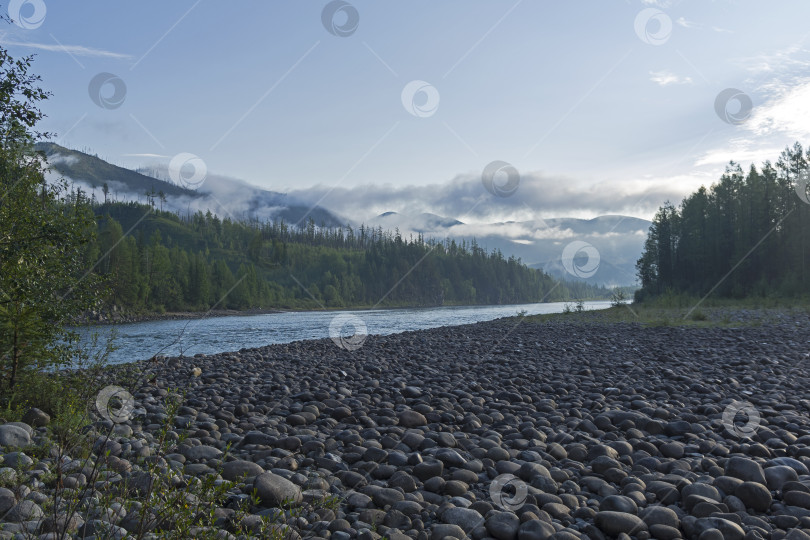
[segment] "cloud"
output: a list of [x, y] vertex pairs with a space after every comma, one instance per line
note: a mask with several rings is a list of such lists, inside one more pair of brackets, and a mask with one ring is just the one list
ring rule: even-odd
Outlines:
[[772, 86], [775, 95], [765, 103], [754, 108], [751, 116], [744, 126], [748, 130], [759, 136], [764, 136], [775, 134], [795, 139], [806, 140], [810, 135], [810, 75], [790, 85], [785, 85], [779, 88]]
[[801, 41], [786, 48], [772, 52], [734, 60], [752, 76], [745, 81], [754, 105], [749, 118], [737, 127], [737, 134], [724, 144], [709, 150], [696, 160], [696, 166], [726, 164], [730, 159], [745, 165], [752, 163], [758, 165], [767, 160], [775, 160], [783, 149], [795, 141], [806, 142], [810, 137], [810, 52]]
[[131, 55], [124, 54], [78, 45], [64, 45], [56, 43], [52, 44], [40, 43], [24, 41], [20, 41], [10, 38], [3, 34], [0, 38], [0, 45], [7, 46], [14, 46], [40, 50], [51, 52], [65, 52], [73, 56], [90, 57], [97, 57], [117, 59], [132, 59]]
[[171, 156], [163, 155], [159, 154], [147, 153], [130, 153], [128, 154], [122, 154], [122, 156], [129, 157], [133, 157], [154, 158], [158, 158], [163, 159], [173, 157]]
[[769, 74], [783, 76], [790, 76], [791, 72], [806, 70], [810, 65], [809, 51], [805, 48], [802, 40], [792, 45], [776, 51], [747, 57], [738, 58], [733, 61], [753, 74], [755, 78], [762, 77]]
[[681, 77], [673, 73], [666, 70], [661, 71], [650, 71], [650, 80], [661, 86], [666, 86], [680, 84], [693, 84], [693, 81], [691, 77]]
[[512, 197], [501, 198], [490, 194], [484, 187], [479, 174], [461, 174], [448, 183], [407, 187], [379, 184], [351, 187], [316, 186], [289, 192], [288, 197], [292, 200], [311, 205], [319, 201], [321, 206], [357, 221], [368, 220], [384, 212], [391, 211], [407, 214], [431, 213], [456, 219], [467, 224], [530, 220], [541, 217], [591, 217], [607, 214], [625, 214], [650, 217], [665, 200], [679, 200], [703, 180], [695, 181], [693, 176], [678, 179], [664, 178], [632, 179], [620, 182], [600, 182], [587, 187], [580, 187], [570, 178], [535, 173], [522, 173], [518, 189]]
[[743, 138], [734, 138], [726, 146], [715, 148], [706, 152], [697, 159], [695, 163], [696, 166], [724, 166], [732, 160], [741, 164], [747, 164], [749, 163], [760, 164], [767, 160], [773, 161], [783, 149], [784, 145], [780, 146], [771, 144], [765, 146], [755, 139]]
[[683, 17], [679, 17], [675, 22], [680, 26], [687, 28], [699, 28], [703, 26], [701, 24], [689, 20]]

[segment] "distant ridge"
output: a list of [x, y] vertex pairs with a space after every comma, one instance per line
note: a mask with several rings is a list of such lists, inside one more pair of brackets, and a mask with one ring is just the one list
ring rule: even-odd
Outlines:
[[217, 176], [196, 190], [186, 188], [177, 184], [112, 164], [100, 158], [81, 151], [69, 149], [52, 142], [45, 142], [36, 144], [35, 149], [44, 154], [53, 173], [84, 185], [91, 190], [101, 190], [105, 182], [119, 200], [138, 200], [148, 192], [164, 192], [167, 208], [180, 212], [191, 210], [210, 210], [224, 217], [243, 219], [283, 220], [289, 224], [306, 223], [311, 218], [317, 225], [324, 224], [331, 227], [345, 225], [346, 221], [324, 208], [289, 201], [286, 194], [262, 189], [233, 179]]

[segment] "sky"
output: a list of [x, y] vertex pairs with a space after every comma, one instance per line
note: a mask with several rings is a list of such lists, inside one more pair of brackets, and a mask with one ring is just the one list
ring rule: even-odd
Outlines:
[[729, 159], [747, 164], [776, 159], [786, 145], [810, 143], [810, 57], [807, 26], [810, 4], [802, 0], [768, 3], [753, 1], [540, 1], [416, 0], [400, 2], [362, 0], [230, 2], [186, 0], [140, 2], [18, 0], [2, 3], [15, 23], [2, 26], [0, 44], [16, 56], [37, 54], [33, 68], [53, 97], [42, 107], [47, 116], [40, 127], [55, 134], [54, 141], [128, 167], [158, 166], [209, 185], [224, 176], [309, 201], [357, 219], [385, 212], [433, 212], [468, 222], [618, 214], [649, 218], [666, 199], [676, 202], [696, 188], [716, 181]]

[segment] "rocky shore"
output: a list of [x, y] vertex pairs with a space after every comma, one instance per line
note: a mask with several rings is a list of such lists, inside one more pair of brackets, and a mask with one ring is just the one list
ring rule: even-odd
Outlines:
[[[808, 315], [793, 314], [786, 319], [740, 328], [588, 323], [560, 317], [542, 324], [514, 319], [369, 338], [346, 349], [330, 340], [299, 342], [229, 353], [130, 365], [118, 370], [138, 381], [117, 394], [122, 405], [104, 412], [112, 394], [97, 399], [101, 414], [87, 431], [93, 439], [93, 454], [86, 460], [52, 451], [34, 458], [11, 448], [36, 446], [53, 437], [46, 417], [33, 410], [23, 422], [0, 424], [0, 494], [1, 538], [71, 538], [178, 537], [177, 530], [189, 530], [192, 537], [375, 539], [379, 538], [566, 539], [810, 539], [810, 399]], [[205, 479], [227, 491], [208, 511], [211, 524], [194, 511], [190, 530], [181, 518], [162, 519], [167, 499], [178, 490], [186, 502]], [[169, 475], [162, 498], [151, 498], [150, 489], [157, 474]], [[184, 395], [182, 404], [172, 409], [170, 397]], [[51, 479], [56, 468], [66, 471], [56, 483]], [[79, 509], [70, 513], [71, 496]]]

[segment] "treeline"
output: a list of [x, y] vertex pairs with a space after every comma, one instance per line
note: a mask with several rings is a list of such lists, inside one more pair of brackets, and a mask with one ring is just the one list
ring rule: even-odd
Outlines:
[[722, 297], [773, 296], [792, 297], [806, 295], [810, 284], [810, 207], [807, 190], [808, 153], [797, 143], [792, 147], [784, 150], [774, 165], [767, 160], [758, 170], [753, 164], [746, 174], [738, 164], [731, 162], [718, 182], [707, 189], [703, 187], [683, 200], [678, 208], [669, 203], [660, 208], [654, 219], [641, 257], [636, 264], [642, 288], [635, 294], [637, 300], [668, 293], [703, 296], [709, 293]]
[[500, 304], [567, 300], [577, 298], [609, 298], [610, 291], [581, 283], [561, 284], [543, 272], [529, 268], [513, 257], [505, 258], [499, 250], [487, 251], [474, 241], [458, 243], [453, 240], [438, 241], [420, 236], [405, 239], [396, 231], [384, 231], [380, 228], [319, 227], [311, 220], [297, 227], [280, 222], [239, 222], [209, 213], [184, 216], [158, 210], [154, 204], [124, 203], [92, 204], [81, 191], [71, 194], [71, 204], [91, 204], [97, 216], [98, 234], [89, 249], [88, 260], [97, 261], [91, 270], [108, 282], [108, 305], [135, 311], [190, 311], [212, 309], [356, 307], [365, 306], [433, 306], [447, 304]]

